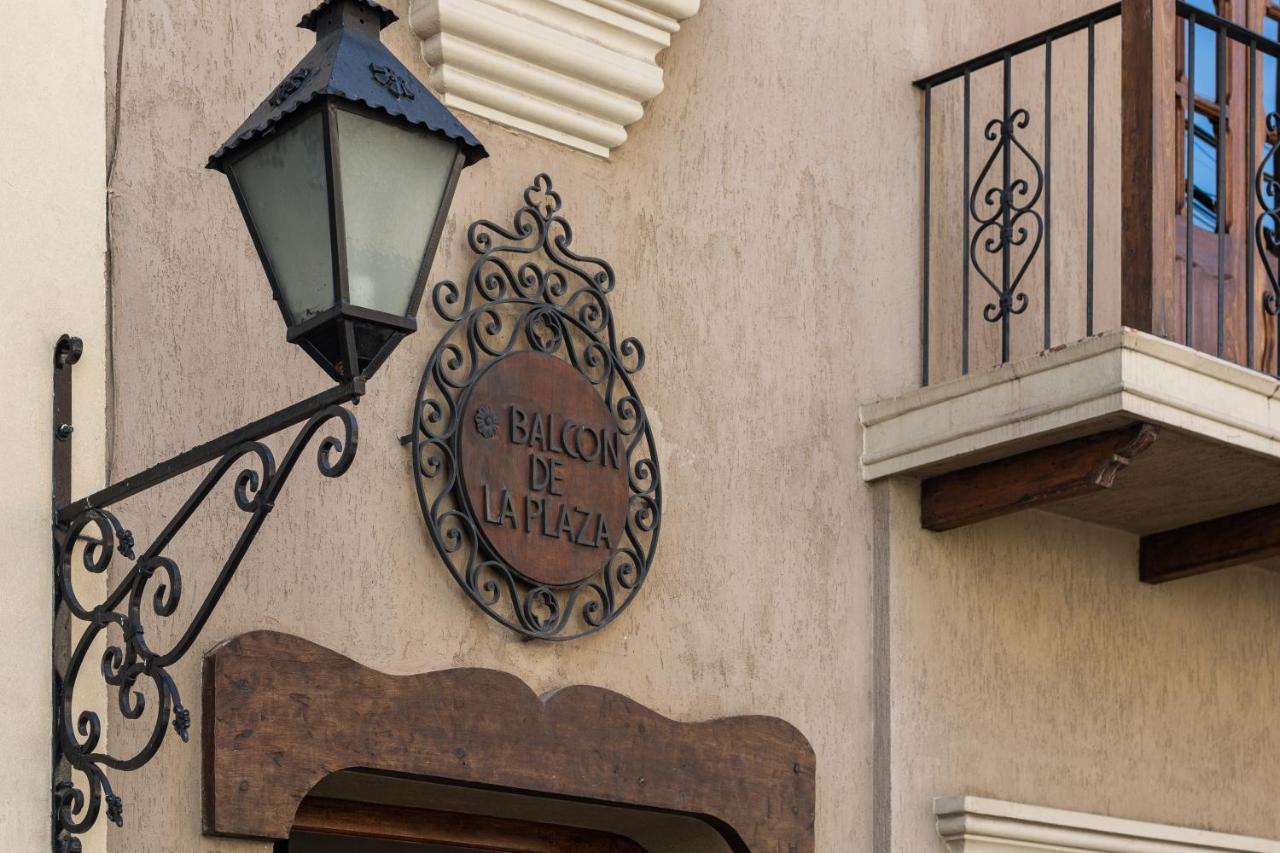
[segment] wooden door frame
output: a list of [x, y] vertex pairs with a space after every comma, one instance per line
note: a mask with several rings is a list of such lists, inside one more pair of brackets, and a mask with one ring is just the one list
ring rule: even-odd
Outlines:
[[813, 853], [816, 765], [813, 749], [799, 730], [779, 719], [753, 715], [692, 724], [673, 721], [612, 691], [590, 686], [569, 687], [541, 697], [513, 675], [490, 670], [458, 669], [411, 676], [385, 675], [304, 639], [263, 630], [243, 635], [214, 648], [205, 658], [203, 694], [204, 828], [207, 834], [269, 840], [286, 840], [303, 799], [324, 779], [343, 770], [361, 770], [449, 784], [680, 815], [700, 820], [720, 834], [734, 853]]
[[[1174, 288], [1181, 291], [1186, 272], [1187, 217], [1191, 216], [1185, 184], [1187, 143], [1194, 130], [1184, 123], [1198, 113], [1208, 114], [1217, 124], [1217, 157], [1223, 161], [1223, 182], [1217, 189], [1217, 217], [1223, 227], [1223, 257], [1218, 257], [1218, 233], [1195, 226], [1191, 230], [1197, 272], [1193, 276], [1194, 321], [1193, 340], [1185, 340], [1186, 296], [1177, 301], [1175, 339], [1206, 352], [1216, 352], [1218, 314], [1217, 277], [1220, 266], [1224, 277], [1224, 358], [1242, 364], [1247, 354], [1246, 310], [1260, 311], [1261, 303], [1255, 287], [1255, 306], [1247, 309], [1244, 288], [1247, 264], [1254, 263], [1252, 225], [1246, 214], [1253, 181], [1247, 173], [1248, 130], [1247, 117], [1249, 88], [1247, 82], [1248, 48], [1228, 38], [1223, 39], [1225, 76], [1216, 82], [1222, 93], [1225, 112], [1220, 112], [1217, 101], [1207, 102], [1186, 90], [1186, 21], [1177, 18], [1173, 85], [1176, 122], [1184, 131], [1170, 138], [1175, 168], [1171, 176], [1177, 187], [1174, 193]], [[1262, 20], [1258, 0], [1220, 0], [1219, 17], [1252, 28]]]

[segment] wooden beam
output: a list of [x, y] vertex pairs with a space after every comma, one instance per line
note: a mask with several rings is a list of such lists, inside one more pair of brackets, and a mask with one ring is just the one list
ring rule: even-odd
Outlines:
[[1140, 577], [1143, 582], [1156, 584], [1197, 575], [1280, 555], [1280, 503], [1231, 515], [1143, 537], [1140, 542]]
[[1127, 427], [1073, 440], [927, 479], [922, 483], [921, 524], [927, 530], [943, 531], [1112, 487], [1119, 472], [1127, 466], [1132, 458], [1149, 447], [1157, 437], [1157, 428], [1147, 424], [1134, 424]]
[[203, 726], [205, 833], [271, 841], [288, 838], [301, 802], [318, 783], [335, 772], [350, 768], [441, 783], [692, 816], [710, 826], [735, 853], [815, 853], [816, 756], [800, 731], [778, 718], [748, 716], [693, 723], [676, 722], [604, 688], [569, 686], [540, 697], [514, 675], [482, 669], [455, 669], [415, 675], [385, 675], [300, 638], [266, 631], [242, 635], [219, 646], [205, 657]]
[[1176, 111], [1175, 88], [1175, 58], [1177, 22], [1175, 0], [1122, 0], [1121, 102], [1122, 106], [1122, 230], [1121, 323], [1125, 326], [1167, 337], [1176, 336], [1174, 278], [1177, 163], [1174, 146], [1181, 137]]

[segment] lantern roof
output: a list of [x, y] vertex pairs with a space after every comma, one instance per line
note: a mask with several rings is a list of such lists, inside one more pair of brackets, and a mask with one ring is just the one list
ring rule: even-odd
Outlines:
[[380, 41], [380, 31], [399, 18], [395, 13], [373, 0], [325, 0], [301, 19], [298, 27], [316, 31], [317, 43], [207, 163], [209, 168], [225, 172], [226, 160], [239, 146], [272, 133], [280, 122], [313, 102], [326, 97], [358, 104], [383, 113], [404, 124], [425, 128], [459, 143], [468, 166], [488, 156], [482, 144], [452, 114]]

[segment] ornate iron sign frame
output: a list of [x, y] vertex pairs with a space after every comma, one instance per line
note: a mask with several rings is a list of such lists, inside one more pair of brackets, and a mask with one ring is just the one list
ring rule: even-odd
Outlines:
[[[572, 251], [573, 229], [560, 213], [562, 201], [549, 176], [541, 173], [523, 193], [524, 205], [515, 211], [510, 230], [486, 219], [470, 224], [467, 243], [476, 255], [463, 288], [444, 280], [433, 287], [432, 303], [437, 314], [450, 324], [426, 365], [415, 404], [411, 436], [413, 476], [427, 529], [446, 567], [468, 596], [496, 621], [529, 638], [565, 641], [593, 633], [613, 621], [635, 598], [653, 563], [661, 522], [661, 483], [655, 443], [646, 414], [632, 379], [645, 365], [644, 349], [634, 337], [619, 338], [608, 298], [617, 281], [608, 262]], [[625, 534], [593, 575], [572, 584], [559, 586], [531, 581], [487, 544], [463, 491], [458, 449], [467, 393], [488, 367], [511, 354], [527, 351], [542, 353], [567, 361], [598, 391], [623, 437], [629, 493], [625, 515]]]

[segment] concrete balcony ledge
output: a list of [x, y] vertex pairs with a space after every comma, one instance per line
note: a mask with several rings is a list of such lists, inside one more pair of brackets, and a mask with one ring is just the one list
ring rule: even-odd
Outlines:
[[938, 831], [950, 853], [1042, 853], [1047, 850], [1065, 853], [1225, 853], [1280, 853], [1280, 842], [1256, 838], [1186, 828], [965, 796], [937, 799], [934, 805]]
[[861, 474], [868, 481], [901, 474], [929, 475], [1044, 445], [1126, 422], [1150, 421], [1280, 461], [1280, 381], [1148, 334], [1123, 328], [999, 367], [860, 407], [860, 418], [865, 431]]
[[[941, 531], [1030, 506], [1146, 536], [1272, 506], [1275, 518], [1256, 519], [1260, 528], [1280, 527], [1280, 380], [1132, 329], [1121, 329], [1000, 367], [863, 406], [859, 414], [865, 432], [861, 474], [868, 482], [897, 475], [922, 479], [922, 525]], [[1235, 564], [1280, 554], [1278, 542], [1230, 562]]]

